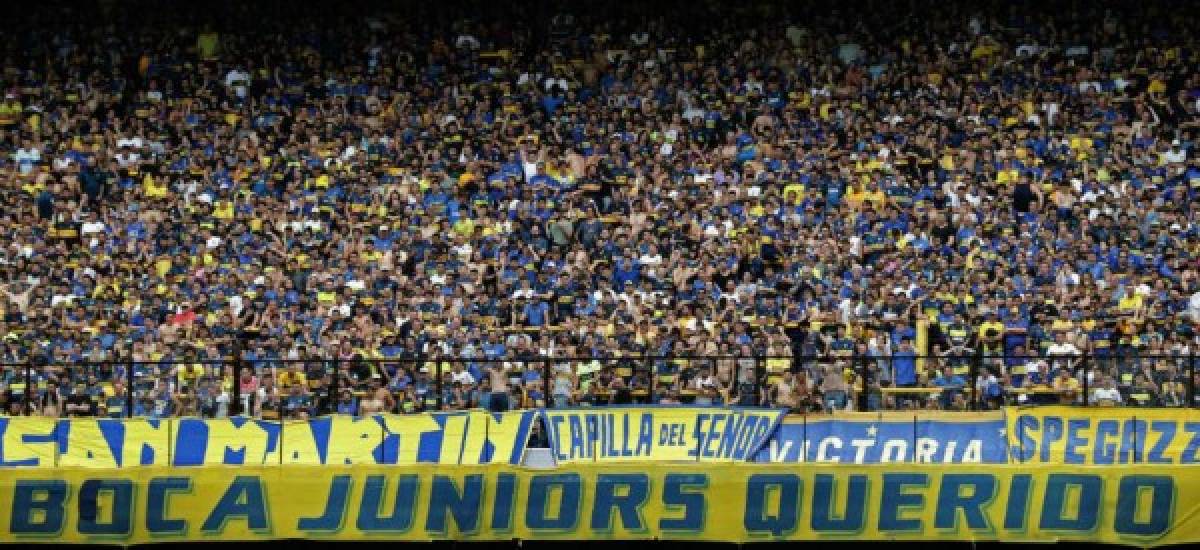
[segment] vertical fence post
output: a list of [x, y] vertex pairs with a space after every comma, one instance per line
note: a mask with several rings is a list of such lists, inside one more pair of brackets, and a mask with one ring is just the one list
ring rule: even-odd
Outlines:
[[762, 393], [762, 381], [765, 371], [764, 361], [762, 355], [758, 355], [753, 359], [755, 360], [754, 375], [754, 387], [755, 399], [759, 406], [765, 406], [767, 403], [760, 401]]
[[552, 366], [551, 361], [548, 359], [544, 361], [542, 379], [543, 377], [543, 398], [544, 406], [548, 407], [552, 406], [551, 385]]
[[444, 405], [443, 396], [442, 365], [443, 361], [437, 360], [434, 366], [435, 381], [436, 401], [437, 410], [441, 411]]
[[[740, 405], [740, 395], [739, 396], [739, 402], [734, 402], [732, 398], [736, 394], [740, 394], [740, 386], [739, 383], [741, 369], [736, 360], [732, 361], [734, 363], [732, 379], [730, 390], [728, 393], [729, 399], [724, 405], [729, 406]], [[721, 359], [717, 359], [718, 363], [722, 360]]]
[[[328, 414], [334, 414], [338, 412], [338, 408], [340, 401], [340, 392], [339, 388], [340, 378], [340, 361], [336, 356], [332, 361], [333, 372], [330, 378], [330, 384], [328, 390], [328, 403], [329, 409]], [[322, 370], [328, 373], [328, 368], [331, 362], [322, 357]]]
[[132, 352], [132, 340], [127, 340], [128, 346], [126, 351], [127, 357], [125, 358], [126, 376], [126, 399], [125, 405], [127, 418], [132, 418], [134, 415], [135, 386], [134, 359]]
[[1086, 350], [1082, 353], [1081, 366], [1082, 378], [1081, 382], [1082, 388], [1082, 403], [1083, 407], [1089, 407], [1089, 357]]
[[231, 358], [234, 381], [233, 379], [232, 395], [230, 400], [229, 417], [235, 417], [244, 412], [241, 409], [242, 404], [241, 395], [240, 380], [241, 360], [242, 356], [241, 341], [240, 337], [235, 336], [233, 341], [231, 353]]
[[1195, 406], [1195, 397], [1196, 357], [1195, 351], [1193, 348], [1190, 352], [1189, 357], [1187, 381], [1187, 407], [1191, 408]]
[[[653, 405], [657, 404], [657, 376], [655, 364], [655, 360], [648, 358], [644, 360], [647, 362], [648, 388], [647, 404]], [[740, 370], [740, 366], [734, 368]]]
[[32, 374], [33, 368], [33, 355], [31, 353], [26, 361], [25, 368], [25, 393], [24, 416], [30, 416], [33, 406], [33, 378]]
[[[872, 359], [866, 356], [855, 355], [853, 360], [859, 363], [859, 376], [862, 388], [858, 395], [857, 411], [864, 412], [868, 410], [868, 405], [869, 383], [868, 379], [869, 371], [869, 363]], [[850, 389], [853, 390], [852, 386]]]
[[978, 409], [979, 405], [978, 385], [979, 373], [979, 367], [982, 360], [982, 350], [976, 350], [971, 358], [970, 356], [967, 385], [969, 386], [969, 393], [970, 399], [967, 409], [973, 411]]

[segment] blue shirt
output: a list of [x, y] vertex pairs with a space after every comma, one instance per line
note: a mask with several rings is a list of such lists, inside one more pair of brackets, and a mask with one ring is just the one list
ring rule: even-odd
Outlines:
[[531, 302], [524, 306], [523, 311], [530, 325], [535, 326], [542, 326], [545, 322], [545, 318], [549, 310], [549, 306], [544, 302]]
[[899, 351], [894, 354], [893, 359], [894, 380], [896, 384], [900, 386], [916, 384], [917, 379], [916, 374], [916, 355], [914, 351]]

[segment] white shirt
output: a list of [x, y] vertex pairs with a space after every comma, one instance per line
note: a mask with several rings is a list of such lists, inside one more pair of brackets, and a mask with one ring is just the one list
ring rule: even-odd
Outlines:
[[1177, 150], [1172, 149], [1163, 154], [1164, 157], [1167, 163], [1182, 163], [1186, 162], [1187, 152], [1181, 148]]
[[103, 232], [106, 227], [104, 223], [99, 221], [93, 222], [84, 222], [81, 226], [81, 234], [86, 235]]
[[464, 48], [472, 50], [476, 50], [480, 48], [480, 41], [475, 37], [468, 34], [464, 34], [456, 37], [456, 48], [462, 49]]
[[76, 297], [73, 295], [57, 295], [57, 294], [51, 297], [51, 307], [56, 307], [61, 304], [65, 303], [69, 304], [73, 302]]
[[1200, 319], [1200, 291], [1197, 291], [1190, 296], [1188, 310], [1193, 319]]
[[638, 258], [638, 263], [648, 268], [646, 272], [652, 275], [656, 274], [656, 267], [662, 264], [663, 260], [661, 254], [656, 254], [654, 255], [644, 254]]
[[464, 371], [452, 373], [452, 381], [459, 383], [463, 385], [473, 385], [475, 382], [475, 380], [471, 373], [465, 370]]
[[1069, 343], [1055, 343], [1049, 346], [1047, 350], [1047, 355], [1053, 357], [1067, 357], [1068, 359], [1064, 361], [1056, 361], [1052, 363], [1052, 367], [1058, 368], [1064, 366], [1069, 368], [1072, 363], [1074, 357], [1078, 356], [1080, 352], [1076, 346], [1068, 342]]
[[129, 138], [122, 138], [117, 141], [117, 148], [128, 146], [133, 148], [138, 149], [142, 148], [144, 144], [143, 140], [139, 137], [135, 137]]
[[243, 301], [241, 295], [236, 294], [228, 298], [228, 303], [230, 311], [236, 316], [240, 315], [243, 308]]
[[30, 148], [28, 149], [22, 148], [17, 150], [12, 160], [17, 163], [20, 169], [21, 175], [26, 175], [32, 172], [35, 164], [41, 161], [41, 152], [36, 148]]
[[129, 152], [125, 153], [119, 153], [114, 156], [120, 166], [124, 168], [137, 163], [140, 161], [140, 155], [136, 152]]
[[1047, 350], [1047, 355], [1055, 356], [1068, 355], [1075, 355], [1079, 354], [1078, 348], [1073, 344], [1068, 342], [1064, 343], [1059, 343], [1055, 343], [1050, 345]]
[[459, 257], [460, 261], [468, 261], [473, 254], [473, 246], [469, 243], [465, 242], [461, 245], [452, 247], [452, 251]]
[[1097, 388], [1093, 393], [1093, 401], [1111, 400], [1120, 403], [1122, 400], [1119, 390], [1115, 388]]

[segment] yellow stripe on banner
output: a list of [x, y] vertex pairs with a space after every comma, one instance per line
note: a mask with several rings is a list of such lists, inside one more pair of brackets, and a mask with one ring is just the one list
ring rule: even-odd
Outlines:
[[0, 542], [137, 544], [155, 541], [250, 541], [283, 539], [429, 541], [656, 539], [743, 542], [822, 539], [1025, 542], [1086, 541], [1147, 547], [1200, 542], [1200, 522], [1188, 521], [1200, 512], [1200, 478], [1191, 467], [1048, 467], [943, 465], [769, 465], [692, 463], [650, 468], [616, 464], [577, 464], [548, 471], [501, 465], [344, 466], [147, 468], [134, 471], [61, 468], [53, 472], [12, 468], [0, 469]]

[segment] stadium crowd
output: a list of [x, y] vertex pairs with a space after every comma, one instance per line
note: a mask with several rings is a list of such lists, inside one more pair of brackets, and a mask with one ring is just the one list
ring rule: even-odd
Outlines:
[[1196, 13], [1157, 3], [866, 3], [853, 10], [833, 2], [731, 6], [699, 0], [657, 12], [644, 7], [546, 9], [546, 1], [513, 6], [510, 14], [481, 2], [392, 9], [350, 3], [316, 11], [248, 1], [206, 8], [148, 2], [50, 3], [5, 21], [0, 80], [0, 408], [5, 414], [223, 416], [237, 409], [263, 417], [642, 402], [786, 406], [802, 412], [867, 407], [951, 408], [1081, 401], [1113, 405], [1184, 406], [1200, 329], [1200, 225], [1192, 202], [1199, 191], [1200, 84]]

